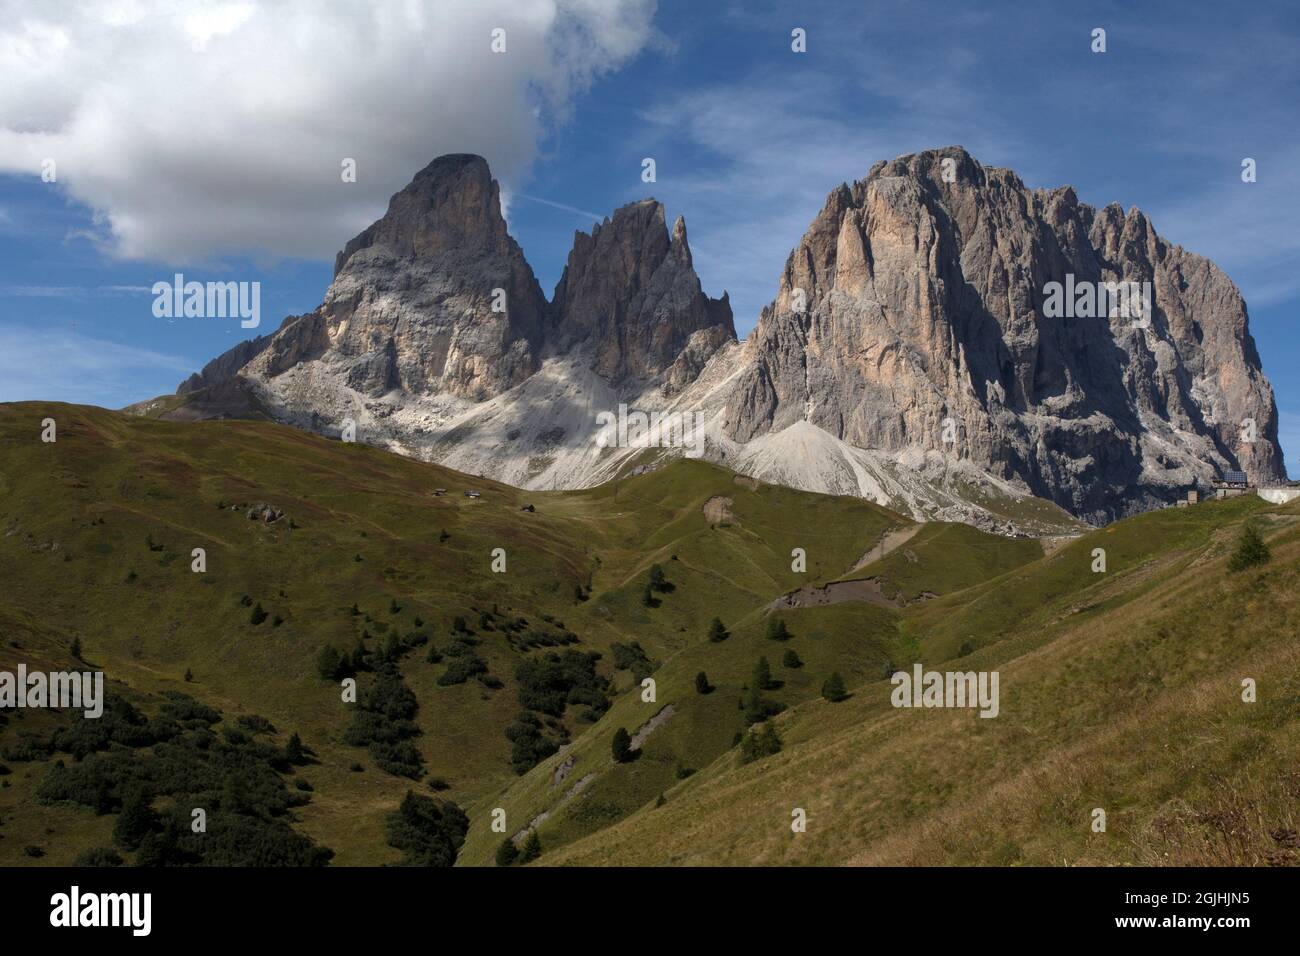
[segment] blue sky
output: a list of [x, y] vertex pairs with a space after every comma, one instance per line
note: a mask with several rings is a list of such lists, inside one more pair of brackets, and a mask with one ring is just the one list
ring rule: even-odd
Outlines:
[[[231, 344], [317, 306], [330, 279], [333, 252], [371, 219], [422, 164], [442, 152], [481, 151], [502, 181], [510, 224], [548, 295], [561, 272], [574, 233], [619, 205], [651, 194], [686, 219], [697, 270], [711, 295], [729, 290], [742, 336], [774, 293], [784, 259], [835, 184], [863, 177], [875, 161], [920, 149], [960, 143], [986, 165], [1012, 166], [1030, 186], [1074, 185], [1085, 202], [1141, 207], [1165, 238], [1216, 260], [1243, 289], [1252, 329], [1278, 400], [1290, 472], [1300, 474], [1300, 229], [1296, 226], [1300, 179], [1300, 16], [1290, 4], [1090, 3], [945, 4], [608, 2], [531, 0], [428, 4], [420, 22], [357, 21], [347, 5], [321, 4], [294, 22], [292, 5], [272, 13], [250, 4], [187, 3], [184, 18], [136, 15], [90, 21], [79, 4], [53, 2], [37, 17], [15, 15], [0, 2], [0, 129], [0, 400], [59, 399], [114, 407], [173, 390], [180, 379]], [[235, 321], [154, 318], [148, 287], [180, 270], [191, 279], [257, 280], [262, 284], [262, 328], [245, 331]], [[495, 58], [486, 50], [488, 27], [503, 23], [514, 46]], [[57, 184], [40, 181], [39, 157], [64, 157]], [[359, 184], [339, 184], [339, 156], [358, 159]], [[808, 53], [790, 52], [790, 30], [806, 29]], [[1242, 158], [1257, 160], [1258, 182], [1241, 183]], [[641, 159], [656, 159], [657, 183], [641, 183]], [[1094, 27], [1106, 29], [1107, 52], [1089, 50]], [[339, 68], [322, 76], [322, 56]]]

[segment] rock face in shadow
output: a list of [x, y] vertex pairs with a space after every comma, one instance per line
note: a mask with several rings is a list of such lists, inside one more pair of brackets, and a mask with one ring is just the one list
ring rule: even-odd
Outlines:
[[[1222, 469], [1242, 467], [1260, 481], [1283, 477], [1274, 400], [1249, 332], [1245, 305], [1235, 286], [1213, 263], [1160, 239], [1142, 212], [1113, 205], [1097, 210], [1079, 202], [1072, 188], [1030, 190], [1009, 170], [984, 167], [954, 146], [877, 164], [864, 180], [835, 189], [787, 261], [775, 301], [765, 308], [749, 343], [750, 363], [728, 403], [725, 430], [740, 443], [804, 420], [855, 446], [879, 450], [932, 449], [972, 461], [993, 475], [1017, 481], [1081, 517], [1102, 520], [1167, 501]], [[1153, 304], [1146, 328], [1137, 314], [1048, 318], [1047, 283], [1068, 281], [1075, 283], [1150, 282]], [[1254, 421], [1255, 442], [1242, 442], [1243, 422]]]

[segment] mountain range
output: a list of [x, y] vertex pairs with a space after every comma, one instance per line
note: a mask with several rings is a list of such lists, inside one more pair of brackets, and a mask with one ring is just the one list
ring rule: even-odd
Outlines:
[[[503, 217], [498, 186], [482, 157], [461, 154], [438, 157], [392, 199], [384, 216], [343, 247], [321, 306], [225, 353], [181, 384], [175, 396], [139, 404], [132, 411], [170, 419], [263, 417], [331, 436], [339, 435], [528, 489], [583, 489], [686, 453], [765, 481], [809, 491], [861, 496], [918, 519], [961, 521], [1003, 532], [1044, 533], [1104, 522], [1169, 503], [1227, 470], [1243, 470], [1261, 484], [1285, 478], [1275, 402], [1248, 326], [1247, 307], [1234, 283], [1212, 262], [1162, 239], [1142, 211], [1082, 204], [1072, 187], [1029, 189], [1012, 170], [983, 166], [958, 146], [877, 162], [863, 180], [835, 187], [777, 276], [777, 293], [745, 340], [738, 341], [730, 302], [703, 292], [681, 216], [669, 227], [662, 204], [650, 198], [623, 206], [587, 233], [577, 232], [562, 276], [548, 301]], [[1114, 308], [1115, 290], [1143, 290], [1144, 309]], [[630, 412], [635, 426], [614, 436], [607, 423]]]

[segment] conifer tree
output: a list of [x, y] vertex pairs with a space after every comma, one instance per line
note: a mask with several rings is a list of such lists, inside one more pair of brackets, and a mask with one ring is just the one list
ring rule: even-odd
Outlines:
[[149, 794], [141, 787], [137, 786], [130, 789], [124, 799], [122, 809], [113, 829], [113, 839], [116, 844], [128, 850], [135, 850], [152, 830], [157, 817], [151, 808]]
[[530, 831], [519, 858], [520, 864], [526, 864], [540, 857], [542, 850], [540, 838], [536, 829]]
[[783, 619], [774, 616], [768, 619], [767, 632], [767, 637], [771, 639], [784, 641], [790, 638], [791, 636]]
[[1231, 572], [1238, 572], [1255, 565], [1266, 564], [1271, 558], [1271, 553], [1259, 532], [1253, 523], [1247, 523], [1243, 528], [1238, 540], [1236, 550], [1229, 560], [1228, 567]]
[[631, 753], [631, 738], [625, 728], [620, 727], [616, 731], [612, 741], [612, 752], [614, 759], [618, 762], [626, 762], [630, 759]]
[[847, 695], [843, 680], [838, 671], [834, 671], [827, 679], [822, 686], [822, 695], [828, 702], [838, 702], [844, 700]]
[[500, 867], [507, 867], [512, 865], [520, 858], [520, 850], [512, 839], [506, 838], [497, 849], [495, 856], [496, 865]]

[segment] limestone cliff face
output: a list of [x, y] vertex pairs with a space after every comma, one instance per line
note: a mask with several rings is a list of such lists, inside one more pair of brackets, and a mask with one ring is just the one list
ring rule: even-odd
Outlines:
[[[552, 304], [557, 318], [555, 345], [560, 352], [583, 342], [594, 351], [593, 370], [616, 386], [630, 379], [647, 381], [658, 377], [676, 362], [698, 331], [706, 334], [695, 338], [691, 353], [705, 360], [721, 343], [735, 339], [733, 319], [726, 295], [717, 301], [705, 295], [694, 270], [683, 218], [678, 217], [669, 235], [662, 205], [651, 199], [623, 206], [589, 235], [578, 231]], [[677, 371], [673, 380], [680, 388], [682, 375]]]
[[[1256, 479], [1283, 477], [1275, 404], [1247, 327], [1246, 308], [1234, 284], [1209, 261], [1164, 242], [1139, 210], [1081, 205], [1072, 189], [1028, 190], [1010, 170], [983, 167], [957, 147], [911, 155], [874, 166], [865, 180], [835, 189], [786, 263], [775, 301], [765, 308], [748, 345], [750, 364], [728, 403], [725, 430], [740, 443], [805, 419], [853, 446], [894, 452], [916, 447], [948, 452], [1025, 486], [1082, 517], [1102, 520], [1150, 506], [1225, 468], [1243, 467]], [[1151, 282], [1153, 305], [1145, 328], [1139, 315], [1048, 318], [1048, 283]], [[1242, 442], [1243, 421], [1255, 421], [1255, 442]]]

